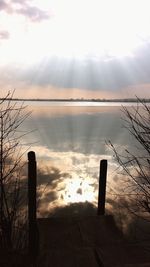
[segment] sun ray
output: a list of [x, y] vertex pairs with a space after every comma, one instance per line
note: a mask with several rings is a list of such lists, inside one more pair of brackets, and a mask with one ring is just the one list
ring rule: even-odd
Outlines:
[[132, 55], [134, 50], [145, 41], [149, 40], [150, 34], [149, 26], [150, 22], [149, 12], [149, 2], [145, 0], [139, 1], [128, 1], [130, 0], [122, 1], [116, 0], [112, 1], [104, 0], [96, 1], [98, 0], [78, 1], [69, 0], [43, 1], [35, 0], [32, 5], [35, 5], [43, 10], [52, 14], [49, 18], [41, 22], [35, 23], [28, 18], [16, 12], [10, 13], [7, 12], [2, 14], [0, 20], [2, 27], [7, 29], [10, 34], [10, 38], [5, 41], [5, 45], [1, 44], [1, 54], [0, 52], [1, 61], [16, 61], [27, 64], [35, 62], [45, 57], [46, 58], [56, 55], [59, 57], [74, 57], [81, 58], [89, 56], [100, 57], [111, 56], [120, 57]]

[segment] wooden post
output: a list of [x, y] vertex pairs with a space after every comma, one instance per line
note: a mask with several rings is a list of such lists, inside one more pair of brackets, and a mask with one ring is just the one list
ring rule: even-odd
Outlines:
[[101, 160], [100, 162], [100, 166], [99, 181], [99, 185], [98, 202], [98, 209], [97, 214], [100, 215], [104, 215], [105, 213], [105, 203], [106, 189], [106, 185], [107, 169], [107, 160]]
[[36, 257], [38, 252], [38, 233], [37, 229], [36, 212], [36, 189], [37, 177], [36, 162], [35, 153], [32, 151], [31, 150], [28, 154], [28, 219], [29, 233], [28, 246], [30, 259], [35, 260]]

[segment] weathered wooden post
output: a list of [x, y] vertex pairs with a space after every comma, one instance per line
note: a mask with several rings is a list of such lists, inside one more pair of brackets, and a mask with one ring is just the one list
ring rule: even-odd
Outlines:
[[106, 190], [106, 186], [107, 170], [107, 160], [101, 160], [100, 163], [100, 167], [99, 180], [99, 184], [98, 201], [98, 207], [97, 214], [100, 215], [104, 215], [105, 213], [105, 202]]
[[29, 244], [28, 242], [29, 255], [31, 260], [35, 260], [38, 252], [38, 233], [37, 229], [36, 212], [36, 191], [37, 177], [36, 160], [35, 153], [32, 151], [31, 150], [28, 154], [28, 224], [29, 228], [28, 230], [29, 232], [28, 239]]

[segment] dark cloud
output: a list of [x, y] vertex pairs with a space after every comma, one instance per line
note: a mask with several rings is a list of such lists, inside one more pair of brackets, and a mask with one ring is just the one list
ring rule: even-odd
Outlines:
[[52, 191], [51, 192], [47, 192], [47, 194], [45, 191], [44, 197], [42, 199], [42, 203], [45, 203], [46, 206], [47, 204], [52, 202], [56, 200], [57, 200], [58, 196], [57, 195], [57, 190], [56, 192]]
[[135, 51], [134, 57], [126, 57], [122, 59], [112, 59], [108, 61], [94, 60], [96, 59], [88, 58], [83, 60], [75, 59], [70, 59], [54, 57], [47, 59], [47, 64], [45, 61], [38, 64], [40, 65], [33, 66], [28, 70], [22, 74], [22, 79], [24, 79], [30, 84], [34, 84], [42, 86], [52, 85], [56, 87], [65, 88], [79, 88], [89, 90], [95, 90], [118, 91], [122, 88], [134, 85], [148, 83], [150, 82], [150, 51], [149, 47], [144, 46], [139, 50]]
[[[42, 209], [42, 213], [43, 215], [47, 214], [47, 205], [58, 199], [58, 186], [61, 181], [62, 183], [62, 179], [69, 176], [69, 175], [70, 174], [61, 172], [62, 171], [57, 168], [53, 167], [46, 168], [48, 169], [38, 167], [37, 170], [37, 204], [39, 213], [41, 213], [40, 208], [41, 210], [41, 205], [46, 208]], [[25, 164], [23, 168], [21, 170], [21, 177], [25, 177], [25, 179], [22, 179], [19, 185], [20, 191], [20, 202], [23, 207], [27, 205], [28, 185], [28, 179], [27, 164]], [[63, 185], [59, 190], [64, 190], [64, 189]], [[43, 186], [41, 191], [40, 186]]]
[[14, 0], [9, 3], [6, 3], [8, 2], [2, 0], [1, 2], [0, 0], [0, 11], [4, 11], [8, 13], [16, 13], [24, 16], [28, 18], [33, 22], [40, 22], [44, 20], [48, 19], [52, 16], [51, 15], [50, 13], [39, 8], [35, 6], [30, 5], [29, 2], [32, 2], [29, 0], [22, 0], [24, 1], [18, 0]]
[[42, 169], [38, 169], [38, 185], [47, 184], [45, 185], [51, 186], [51, 189], [56, 189], [57, 186], [61, 178], [64, 178], [69, 176], [69, 174], [68, 173], [64, 173], [59, 170], [60, 169], [53, 167], [49, 167], [51, 168], [47, 168], [46, 172]]
[[[64, 178], [69, 176], [69, 174], [61, 172], [58, 168], [53, 167], [47, 168], [46, 173], [44, 169], [40, 168], [39, 167], [37, 171], [38, 175], [37, 184], [38, 184], [37, 195], [37, 199], [39, 208], [40, 208], [40, 204], [45, 205], [45, 211], [43, 212], [47, 212], [46, 209], [47, 204], [57, 200], [58, 196], [57, 194], [58, 190], [58, 186], [59, 184]], [[44, 186], [42, 193], [41, 190], [39, 193], [39, 189], [41, 185], [45, 185]], [[61, 188], [61, 190], [63, 189], [65, 188]]]
[[[120, 59], [112, 59], [108, 61], [102, 61], [98, 59], [90, 58], [85, 58], [84, 60], [67, 58], [60, 58], [56, 56], [44, 59], [35, 65], [34, 64], [28, 69], [15, 68], [15, 66], [11, 69], [1, 72], [2, 78], [3, 81], [7, 72], [7, 78], [9, 75], [11, 81], [23, 81], [27, 86], [39, 86], [43, 91], [43, 87], [50, 86], [54, 86], [59, 93], [60, 88], [77, 88], [86, 91], [86, 90], [98, 92], [104, 91], [109, 92], [120, 93], [120, 90], [132, 86], [136, 86], [142, 84], [150, 84], [150, 45], [146, 44], [142, 46], [135, 52], [134, 57], [127, 57]], [[31, 10], [30, 19], [36, 20], [40, 20], [40, 15], [35, 13]]]
[[42, 10], [37, 7], [33, 6], [26, 5], [22, 7], [16, 11], [19, 14], [24, 15], [24, 16], [29, 18], [31, 21], [35, 22], [39, 22], [43, 20], [49, 19], [50, 15], [48, 12]]
[[7, 39], [9, 39], [10, 35], [8, 31], [0, 31], [0, 40]]
[[0, 11], [5, 10], [7, 10], [8, 6], [8, 5], [5, 1], [1, 0], [0, 3]]

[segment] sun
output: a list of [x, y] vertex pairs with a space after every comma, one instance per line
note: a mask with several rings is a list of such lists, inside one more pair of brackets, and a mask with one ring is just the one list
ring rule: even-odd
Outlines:
[[81, 177], [72, 177], [70, 180], [66, 181], [65, 187], [65, 191], [63, 197], [64, 201], [66, 204], [73, 203], [85, 202], [87, 201], [93, 203], [95, 200], [95, 194], [93, 186], [91, 186], [91, 179], [87, 177], [86, 179], [85, 179]]

